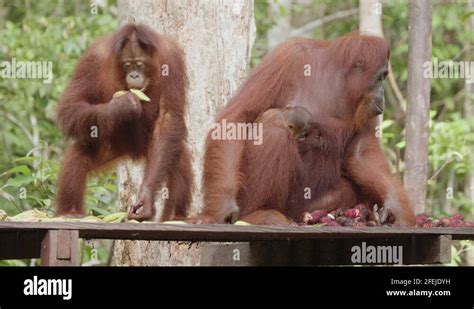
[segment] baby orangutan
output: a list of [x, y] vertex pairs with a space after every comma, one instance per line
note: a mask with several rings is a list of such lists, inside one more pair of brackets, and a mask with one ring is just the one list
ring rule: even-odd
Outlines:
[[[256, 145], [251, 141], [247, 141], [244, 153], [245, 164], [242, 165], [242, 172], [244, 180], [244, 184], [238, 194], [237, 203], [240, 209], [240, 219], [252, 224], [267, 225], [269, 216], [274, 220], [273, 224], [287, 225], [292, 221], [282, 214], [288, 214], [288, 199], [293, 186], [299, 183], [303, 174], [303, 164], [298, 149], [298, 143], [303, 141], [315, 128], [311, 113], [305, 108], [301, 106], [288, 106], [280, 109], [270, 109], [261, 114], [256, 121], [263, 124], [263, 141], [261, 145]], [[264, 166], [260, 162], [265, 162]]]
[[311, 114], [305, 107], [301, 106], [288, 106], [285, 108], [278, 108], [270, 109], [261, 114], [257, 119], [256, 122], [263, 123], [267, 123], [272, 122], [275, 126], [280, 127], [286, 128], [290, 133], [293, 138], [297, 140], [301, 140], [305, 138], [311, 129], [313, 125], [313, 119]]

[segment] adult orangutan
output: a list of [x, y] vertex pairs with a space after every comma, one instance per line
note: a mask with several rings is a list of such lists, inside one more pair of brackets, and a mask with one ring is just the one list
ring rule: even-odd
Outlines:
[[[64, 154], [58, 179], [56, 206], [58, 215], [81, 216], [85, 214], [84, 199], [88, 174], [108, 165], [121, 157], [128, 156], [134, 159], [144, 158], [146, 166], [137, 204], [130, 208], [129, 218], [140, 220], [151, 219], [155, 214], [154, 202], [156, 191], [166, 185], [170, 196], [166, 199], [162, 220], [168, 220], [174, 217], [185, 217], [191, 199], [192, 181], [190, 158], [186, 146], [187, 130], [184, 119], [186, 104], [187, 79], [183, 53], [177, 44], [170, 38], [160, 36], [151, 29], [143, 25], [128, 24], [111, 35], [98, 40], [88, 49], [79, 61], [75, 73], [59, 103], [57, 113], [57, 123], [67, 137], [72, 139], [73, 143]], [[140, 102], [138, 97], [132, 92], [114, 97], [114, 92], [140, 89], [150, 98], [150, 102]]]
[[[251, 190], [270, 196], [278, 195], [278, 184], [267, 187], [260, 182], [244, 183], [246, 165], [265, 166], [272, 156], [291, 142], [290, 137], [281, 134], [281, 140], [262, 144], [262, 153], [255, 162], [253, 157], [245, 156], [246, 141], [234, 140], [214, 140], [208, 135], [203, 177], [204, 209], [200, 215], [187, 221], [197, 223], [224, 223], [231, 213], [233, 218], [244, 219], [246, 215], [252, 218], [249, 222], [254, 223], [287, 224], [287, 220], [278, 220], [279, 217], [298, 220], [305, 211], [355, 206], [342, 204], [360, 202], [381, 208], [380, 218], [382, 223], [392, 222], [398, 225], [414, 225], [414, 211], [398, 178], [391, 174], [388, 163], [375, 134], [376, 126], [376, 116], [382, 113], [384, 108], [384, 97], [382, 82], [387, 74], [389, 47], [384, 39], [360, 34], [355, 32], [332, 41], [324, 41], [302, 38], [294, 39], [283, 44], [267, 55], [224, 109], [217, 115], [217, 123], [225, 119], [229, 123], [252, 123], [265, 111], [272, 108], [281, 108], [294, 101], [307, 108], [322, 131], [317, 147], [304, 147], [300, 154], [305, 171], [297, 184], [290, 188], [291, 193], [285, 206], [275, 209], [271, 203], [260, 206], [256, 209], [249, 209], [247, 203], [238, 203], [242, 191]], [[273, 182], [287, 182], [267, 168], [259, 178], [272, 178]], [[281, 166], [293, 169], [293, 154], [281, 162]]]

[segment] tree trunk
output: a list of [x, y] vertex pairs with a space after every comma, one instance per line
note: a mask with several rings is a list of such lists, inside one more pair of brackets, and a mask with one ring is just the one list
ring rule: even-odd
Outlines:
[[359, 30], [364, 33], [383, 37], [383, 31], [381, 19], [382, 11], [382, 4], [377, 0], [360, 0], [359, 5]]
[[[255, 26], [253, 12], [253, 0], [199, 1], [177, 0], [147, 1], [121, 0], [119, 4], [121, 23], [136, 22], [147, 24], [161, 34], [172, 36], [181, 46], [185, 52], [189, 81], [187, 126], [189, 133], [189, 144], [193, 158], [193, 168], [195, 176], [195, 188], [193, 196], [192, 213], [196, 214], [201, 206], [201, 178], [205, 139], [214, 121], [216, 113], [224, 106], [245, 78], [247, 73], [251, 50], [255, 37]], [[202, 244], [197, 243], [142, 241], [116, 241], [113, 248], [112, 265], [200, 265]], [[121, 164], [118, 170], [120, 207], [123, 211], [135, 201], [143, 172], [143, 166], [129, 161]], [[163, 203], [158, 199], [156, 206], [159, 218]]]
[[428, 167], [428, 152], [429, 118], [430, 98], [431, 80], [423, 75], [424, 69], [424, 62], [431, 61], [432, 41], [432, 4], [430, 0], [410, 1], [409, 28], [408, 83], [407, 90], [407, 97], [408, 103], [406, 119], [406, 140], [404, 184], [411, 200], [415, 206], [415, 213], [422, 213], [425, 209], [426, 190]]

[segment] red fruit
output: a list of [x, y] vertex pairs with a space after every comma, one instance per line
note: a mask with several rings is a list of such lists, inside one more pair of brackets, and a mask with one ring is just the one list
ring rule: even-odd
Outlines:
[[464, 221], [465, 227], [470, 227], [474, 228], [474, 222], [472, 221], [466, 221], [465, 222]]
[[335, 222], [333, 219], [327, 216], [326, 216], [322, 218], [321, 217], [320, 223], [326, 223]]
[[356, 222], [354, 226], [357, 227], [367, 227], [367, 224], [364, 222]]
[[313, 224], [315, 224], [319, 222], [320, 222], [321, 218], [325, 217], [327, 214], [327, 212], [322, 210], [314, 210], [311, 214], [312, 220], [308, 223]]
[[451, 222], [451, 227], [464, 227], [464, 222], [459, 220], [454, 220], [454, 218]]
[[358, 210], [359, 210], [359, 216], [365, 219], [368, 219], [369, 211], [369, 210], [365, 204], [361, 203], [358, 203], [354, 208]]
[[444, 218], [440, 220], [440, 226], [445, 227], [449, 227], [451, 224], [451, 220], [447, 218]]
[[345, 216], [349, 218], [357, 218], [355, 217], [359, 216], [360, 211], [358, 209], [352, 208], [354, 209], [349, 209], [345, 211]]
[[431, 228], [435, 227], [435, 226], [432, 221], [427, 221], [429, 222], [424, 223], [422, 227], [425, 228]]
[[439, 220], [433, 220], [432, 223], [434, 226], [435, 227], [440, 227], [441, 225], [441, 221]]
[[327, 222], [326, 226], [331, 227], [336, 227], [341, 226], [340, 224], [335, 221], [332, 221], [328, 223]]
[[464, 216], [461, 214], [457, 213], [455, 214], [451, 217], [453, 220], [462, 221], [464, 220]]
[[416, 216], [416, 225], [420, 227], [424, 225], [429, 219], [429, 217], [425, 214], [420, 214]]

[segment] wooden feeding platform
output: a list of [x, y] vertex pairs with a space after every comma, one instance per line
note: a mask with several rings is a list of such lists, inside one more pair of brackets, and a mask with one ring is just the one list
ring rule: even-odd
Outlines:
[[[88, 239], [184, 241], [205, 243], [200, 265], [218, 265], [222, 266], [235, 265], [249, 266], [294, 265], [354, 265], [351, 258], [353, 246], [361, 246], [364, 241], [367, 246], [403, 246], [403, 265], [446, 263], [450, 261], [452, 240], [474, 240], [474, 228], [421, 228], [375, 227], [360, 228], [346, 227], [287, 227], [242, 225], [209, 225], [113, 223], [57, 222], [0, 222], [0, 259], [40, 258], [43, 266], [72, 266], [79, 265], [79, 238]], [[238, 248], [241, 258], [237, 262], [228, 257]]]

